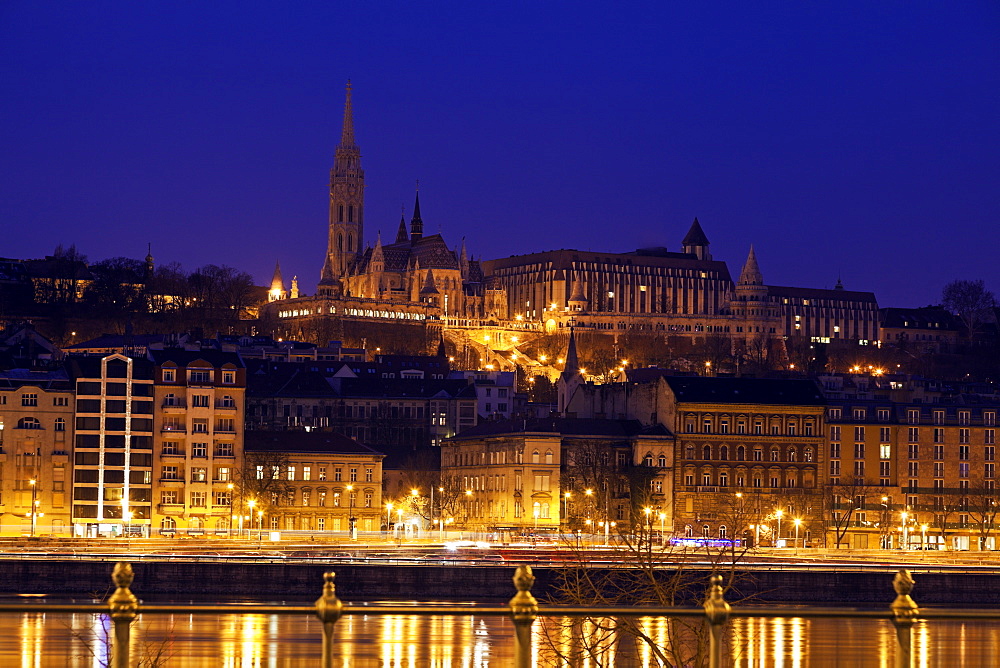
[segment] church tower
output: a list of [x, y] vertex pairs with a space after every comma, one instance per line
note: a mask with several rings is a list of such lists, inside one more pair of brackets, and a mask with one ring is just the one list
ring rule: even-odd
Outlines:
[[341, 140], [335, 151], [334, 164], [330, 174], [330, 199], [328, 248], [319, 287], [319, 294], [331, 294], [337, 281], [347, 274], [349, 268], [360, 256], [363, 250], [364, 172], [361, 167], [360, 150], [354, 139], [352, 99], [352, 88], [349, 81], [347, 87]]

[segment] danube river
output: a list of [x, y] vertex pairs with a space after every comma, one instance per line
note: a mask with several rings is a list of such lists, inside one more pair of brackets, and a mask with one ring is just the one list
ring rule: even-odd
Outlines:
[[[141, 617], [134, 628], [132, 665], [202, 668], [276, 668], [319, 665], [322, 625], [314, 618], [250, 614], [214, 616], [173, 615]], [[477, 616], [473, 611], [462, 617], [401, 615], [346, 616], [337, 623], [336, 667], [419, 668], [506, 668], [512, 665], [513, 629], [509, 619]], [[894, 665], [895, 639], [893, 627], [886, 621], [821, 619], [736, 619], [730, 625], [729, 642], [734, 667], [816, 667], [889, 668]], [[0, 616], [0, 666], [7, 668], [97, 668], [107, 665], [106, 619], [99, 616], [30, 613]], [[574, 665], [589, 668], [659, 666], [653, 651], [644, 643], [612, 642], [593, 626], [558, 626], [560, 620], [550, 620], [547, 632], [539, 619], [534, 628], [537, 666]], [[921, 622], [914, 629], [914, 655], [918, 667], [971, 668], [996, 665], [1000, 650], [1000, 629], [987, 623]], [[581, 656], [580, 645], [567, 639], [574, 635], [594, 644], [598, 659], [578, 658], [570, 663], [552, 656], [545, 648], [554, 645], [566, 655]], [[662, 646], [669, 646], [667, 623], [660, 619], [643, 622], [640, 631]], [[158, 657], [161, 663], [138, 663], [138, 657]]]

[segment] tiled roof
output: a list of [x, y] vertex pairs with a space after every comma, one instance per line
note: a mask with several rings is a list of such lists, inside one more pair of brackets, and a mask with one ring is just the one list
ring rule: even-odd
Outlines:
[[638, 420], [589, 419], [567, 418], [533, 418], [531, 419], [512, 419], [493, 422], [483, 422], [464, 431], [450, 440], [457, 440], [513, 434], [532, 433], [550, 433], [562, 436], [596, 436], [626, 438], [639, 435], [670, 436], [670, 432], [662, 425], [643, 426]]
[[673, 392], [678, 402], [790, 405], [824, 405], [825, 401], [818, 385], [814, 380], [699, 377], [675, 377], [665, 376], [664, 380]]
[[279, 432], [247, 431], [245, 435], [244, 448], [247, 452], [322, 453], [367, 455], [368, 456], [383, 454], [350, 438], [334, 432], [283, 431]]

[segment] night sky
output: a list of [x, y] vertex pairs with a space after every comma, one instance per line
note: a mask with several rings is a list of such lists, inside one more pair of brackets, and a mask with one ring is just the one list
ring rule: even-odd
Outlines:
[[119, 255], [142, 258], [149, 242], [158, 263], [178, 261], [188, 270], [209, 263], [234, 265], [266, 284], [278, 259], [287, 280], [297, 273], [304, 292], [314, 292], [325, 249], [329, 171], [340, 132], [345, 80], [353, 80], [356, 134], [366, 172], [366, 235], [394, 237], [403, 203], [408, 221], [418, 178], [425, 233], [441, 231], [455, 247], [465, 235], [470, 253], [488, 258], [560, 248], [620, 251], [661, 244], [676, 251], [694, 216], [701, 220], [716, 259], [726, 260], [735, 278], [753, 243], [767, 284], [832, 288], [840, 275], [847, 289], [874, 290], [882, 306], [918, 306], [937, 302], [942, 284], [957, 278], [981, 279], [1000, 293], [1000, 65], [1000, 3], [640, 3], [585, 2], [453, 3], [38, 2], [5, 0], [0, 7], [0, 256], [34, 259], [72, 242], [93, 261]]

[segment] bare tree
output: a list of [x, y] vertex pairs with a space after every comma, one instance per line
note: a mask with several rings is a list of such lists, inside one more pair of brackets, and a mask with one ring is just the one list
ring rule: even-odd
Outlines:
[[236, 469], [234, 476], [234, 490], [240, 501], [238, 505], [248, 507], [253, 502], [254, 511], [269, 516], [278, 512], [279, 507], [286, 504], [289, 495], [295, 488], [288, 480], [288, 470], [289, 460], [287, 454], [270, 451], [255, 451], [245, 453], [243, 466]]
[[949, 310], [958, 315], [966, 326], [970, 339], [974, 338], [984, 324], [992, 320], [992, 309], [997, 306], [997, 300], [993, 292], [987, 289], [984, 280], [955, 280], [944, 286], [942, 293], [942, 305]]

